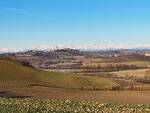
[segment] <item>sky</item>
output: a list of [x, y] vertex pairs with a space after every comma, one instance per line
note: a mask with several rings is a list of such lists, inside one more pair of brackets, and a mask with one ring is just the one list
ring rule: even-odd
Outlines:
[[51, 45], [67, 44], [71, 45], [80, 44], [111, 44], [115, 45], [119, 44], [134, 45], [141, 45], [150, 44], [150, 0], [0, 0], [0, 48], [28, 48], [39, 45]]

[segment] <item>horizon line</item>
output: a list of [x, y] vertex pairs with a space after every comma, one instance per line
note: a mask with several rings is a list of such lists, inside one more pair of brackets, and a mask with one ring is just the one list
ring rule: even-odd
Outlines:
[[98, 50], [113, 50], [128, 49], [150, 49], [150, 44], [148, 45], [149, 44], [141, 45], [129, 45], [125, 44], [127, 45], [123, 44], [81, 44], [83, 45], [79, 44], [73, 44], [75, 45], [71, 44], [52, 44], [48, 45], [43, 45], [35, 46], [27, 48], [11, 48], [11, 47], [0, 48], [0, 53], [6, 53], [17, 52], [24, 51], [33, 50], [46, 51], [58, 49], [63, 49], [68, 48], [72, 49], [85, 50], [83, 51], [89, 50], [93, 50], [91, 51]]

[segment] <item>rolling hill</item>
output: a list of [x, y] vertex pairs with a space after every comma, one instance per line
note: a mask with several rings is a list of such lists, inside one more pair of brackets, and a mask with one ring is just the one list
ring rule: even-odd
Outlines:
[[70, 74], [53, 72], [48, 72], [35, 69], [30, 67], [24, 66], [20, 63], [17, 61], [2, 59], [0, 59], [0, 88], [19, 88], [23, 87], [40, 86], [51, 87], [60, 88], [79, 89], [83, 89], [81, 88], [88, 89], [111, 89], [113, 85], [114, 86], [117, 86], [118, 84], [112, 80], [104, 78], [87, 76], [82, 76]]

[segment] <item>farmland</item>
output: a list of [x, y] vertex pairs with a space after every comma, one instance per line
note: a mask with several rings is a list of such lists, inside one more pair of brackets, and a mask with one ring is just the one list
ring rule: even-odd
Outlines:
[[1, 88], [0, 91], [0, 97], [15, 98], [15, 97], [22, 98], [34, 98], [51, 99], [55, 99], [64, 100], [68, 99], [70, 100], [87, 101], [93, 101], [97, 102], [97, 101], [101, 102], [112, 103], [116, 103], [133, 104], [149, 104], [150, 100], [150, 91], [102, 91], [96, 90], [98, 91], [80, 90], [70, 89], [54, 88], [50, 87], [34, 86], [35, 87], [25, 88]]
[[18, 99], [4, 98], [0, 98], [0, 111], [4, 113], [12, 112], [19, 113], [27, 113], [25, 112], [34, 113], [46, 113], [50, 112], [61, 113], [67, 113], [65, 112], [72, 113], [98, 113], [96, 112], [103, 113], [119, 113], [123, 112], [132, 113], [149, 113], [150, 111], [150, 105], [136, 104], [115, 104], [95, 102], [83, 101], [77, 101], [63, 100], [59, 100], [51, 99], [53, 100], [35, 99], [27, 99], [29, 98], [23, 99]]
[[141, 78], [147, 75], [148, 76], [150, 76], [149, 73], [150, 75], [150, 69], [139, 69], [137, 70], [131, 70], [121, 71], [115, 72], [113, 73], [117, 75], [118, 76], [123, 77], [127, 76], [128, 73], [128, 76], [133, 76], [139, 78]]
[[[77, 56], [72, 53], [66, 53], [58, 51], [60, 52], [48, 53], [42, 52], [43, 55], [48, 54], [49, 56], [41, 57], [39, 52], [37, 52], [38, 56], [19, 56], [7, 58], [0, 58], [0, 110], [4, 112], [4, 113], [8, 111], [11, 112], [49, 112], [47, 111], [56, 112], [94, 112], [99, 111], [116, 113], [117, 112], [123, 112], [136, 113], [140, 112], [144, 113], [148, 113], [150, 108], [149, 104], [150, 102], [150, 84], [139, 80], [145, 78], [149, 81], [148, 79], [149, 75], [149, 64], [150, 59], [145, 57], [137, 56], [137, 58], [129, 56], [127, 57], [122, 57], [106, 58], [100, 57], [96, 58], [84, 56]], [[52, 54], [58, 57], [51, 58], [51, 54]]]

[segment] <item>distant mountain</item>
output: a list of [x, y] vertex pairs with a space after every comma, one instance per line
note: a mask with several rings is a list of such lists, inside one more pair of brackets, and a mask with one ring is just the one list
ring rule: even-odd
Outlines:
[[[113, 50], [124, 49], [139, 50], [150, 50], [150, 45], [125, 45], [121, 44], [117, 45], [107, 44], [86, 44], [88, 45], [84, 44], [86, 45], [44, 45], [32, 47], [32, 48], [28, 50], [43, 51], [52, 51], [58, 49], [66, 49], [64, 48], [76, 49], [84, 51], [92, 51], [107, 50]], [[9, 48], [0, 48], [0, 53], [10, 53], [14, 52], [25, 51], [25, 49], [21, 49]]]
[[26, 49], [16, 48], [0, 48], [0, 53], [12, 53], [17, 52], [26, 51]]
[[18, 49], [12, 48], [0, 48], [0, 53], [8, 53], [20, 51]]
[[38, 46], [31, 48], [34, 50], [47, 50], [62, 49], [68, 48], [72, 49], [85, 50], [87, 51], [90, 50], [90, 51], [97, 50], [111, 50], [126, 49], [150, 49], [150, 45], [125, 45], [121, 44], [117, 45], [107, 44], [88, 44], [86, 45], [46, 45]]

